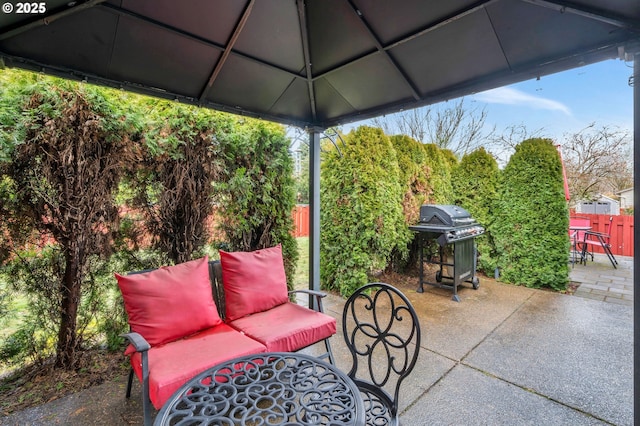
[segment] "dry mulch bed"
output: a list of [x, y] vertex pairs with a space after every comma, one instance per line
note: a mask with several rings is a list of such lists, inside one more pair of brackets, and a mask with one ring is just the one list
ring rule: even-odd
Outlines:
[[28, 366], [0, 378], [0, 417], [35, 406], [49, 402], [127, 374], [129, 366], [128, 361], [124, 356], [122, 351], [114, 352], [98, 349], [94, 349], [78, 353], [77, 367], [69, 371], [54, 368], [51, 361]]

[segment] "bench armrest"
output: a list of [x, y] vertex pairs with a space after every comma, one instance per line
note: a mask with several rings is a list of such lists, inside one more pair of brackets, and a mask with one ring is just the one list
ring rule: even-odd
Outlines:
[[318, 291], [312, 290], [298, 289], [300, 290], [292, 290], [288, 292], [289, 295], [298, 293], [307, 294], [307, 295], [315, 297], [315, 302], [317, 306], [317, 311], [323, 313], [324, 313], [324, 311], [322, 303], [322, 298], [326, 297], [327, 295], [326, 293]]
[[150, 349], [150, 345], [139, 333], [133, 332], [128, 333], [120, 335], [125, 338], [133, 345], [137, 352], [145, 352]]
[[323, 292], [312, 290], [299, 289], [297, 290], [292, 290], [287, 293], [291, 294], [298, 293], [302, 293], [318, 297], [323, 298], [327, 296], [327, 294]]

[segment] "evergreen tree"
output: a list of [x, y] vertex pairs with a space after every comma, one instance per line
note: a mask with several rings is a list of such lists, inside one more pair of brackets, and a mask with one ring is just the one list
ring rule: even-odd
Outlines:
[[501, 276], [504, 281], [536, 288], [547, 287], [560, 291], [565, 290], [568, 280], [568, 256], [570, 243], [568, 233], [568, 209], [564, 193], [561, 161], [552, 140], [535, 138], [527, 140], [518, 145], [503, 172], [492, 233], [495, 239]]
[[472, 152], [464, 155], [459, 164], [452, 170], [452, 184], [455, 197], [455, 204], [465, 208], [485, 229], [485, 233], [476, 239], [478, 255], [478, 269], [488, 274], [493, 274], [496, 264], [496, 250], [492, 230], [493, 221], [495, 213], [495, 206], [497, 202], [500, 172], [495, 158], [482, 147]]
[[400, 183], [398, 164], [395, 151], [389, 139], [380, 129], [362, 126], [345, 136], [345, 144], [339, 151], [334, 148], [326, 152], [322, 165], [321, 206], [321, 280], [324, 288], [339, 290], [342, 295], [350, 295], [354, 290], [368, 282], [370, 277], [386, 268], [393, 249], [406, 246], [411, 236], [405, 223], [402, 211], [403, 188]]

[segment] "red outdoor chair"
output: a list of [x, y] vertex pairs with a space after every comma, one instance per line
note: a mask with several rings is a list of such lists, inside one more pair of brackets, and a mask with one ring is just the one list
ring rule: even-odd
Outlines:
[[579, 256], [580, 263], [582, 263], [582, 247], [578, 246], [584, 239], [585, 232], [591, 229], [590, 219], [586, 217], [570, 217], [569, 226], [569, 234], [571, 242], [571, 262], [574, 266]]
[[618, 263], [611, 250], [610, 237], [612, 226], [613, 216], [609, 216], [609, 221], [605, 226], [605, 232], [587, 231], [584, 233], [584, 237], [581, 243], [582, 246], [581, 263], [583, 260], [586, 265], [587, 256], [591, 256], [592, 262], [594, 258], [594, 247], [601, 247], [604, 252], [615, 269]]

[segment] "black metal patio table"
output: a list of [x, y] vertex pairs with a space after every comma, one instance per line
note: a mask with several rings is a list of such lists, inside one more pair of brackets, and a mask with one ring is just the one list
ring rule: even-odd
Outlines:
[[285, 425], [364, 425], [366, 414], [363, 400], [355, 383], [343, 372], [336, 367], [316, 357], [298, 353], [263, 353], [236, 358], [212, 367], [187, 382], [166, 402], [155, 419], [155, 425]]

